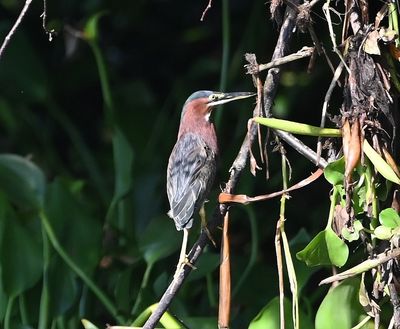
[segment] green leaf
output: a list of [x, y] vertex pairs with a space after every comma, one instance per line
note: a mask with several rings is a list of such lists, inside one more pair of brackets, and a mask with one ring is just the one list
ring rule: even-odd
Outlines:
[[[275, 297], [265, 306], [262, 309], [257, 315], [251, 322], [248, 329], [278, 329], [280, 326], [280, 312], [279, 297]], [[284, 300], [284, 305], [285, 323], [287, 329], [293, 329], [293, 323], [291, 317], [291, 306], [289, 301], [286, 297]]]
[[55, 318], [64, 314], [75, 304], [78, 293], [78, 283], [75, 275], [63, 261], [58, 257], [52, 257], [49, 267], [47, 280], [48, 280], [49, 291], [50, 309], [51, 316]]
[[315, 320], [315, 329], [327, 329], [350, 328], [359, 322], [361, 316], [365, 314], [358, 300], [360, 281], [358, 278], [353, 278], [346, 280], [330, 290], [322, 302], [317, 312]]
[[139, 248], [145, 260], [148, 264], [153, 264], [159, 260], [164, 258], [170, 255], [179, 249], [180, 243], [179, 235], [183, 237], [182, 231], [178, 232], [175, 230], [175, 226], [172, 220], [167, 218], [165, 215], [152, 220], [143, 235], [139, 239]]
[[[120, 129], [116, 128], [113, 137], [114, 164], [115, 170], [115, 184], [114, 195], [110, 206], [107, 215], [107, 221], [109, 221], [114, 212], [116, 207], [121, 200], [127, 195], [130, 190], [132, 186], [132, 176], [133, 154], [132, 146], [129, 143], [125, 136]], [[121, 214], [118, 215], [122, 216]]]
[[[251, 322], [248, 329], [280, 329], [280, 312], [279, 297], [274, 297], [257, 315]], [[289, 329], [293, 328], [292, 313], [292, 308], [291, 303], [285, 296], [284, 300], [284, 304], [285, 328]], [[300, 310], [299, 314], [300, 318], [300, 322], [301, 328], [313, 328], [312, 324], [308, 317]]]
[[349, 252], [347, 245], [329, 228], [317, 234], [314, 238], [302, 251], [298, 252], [296, 256], [300, 260], [304, 261], [308, 266], [329, 265], [334, 265], [339, 267], [343, 266], [346, 262], [348, 258]]
[[253, 120], [258, 123], [266, 126], [270, 128], [281, 130], [295, 134], [307, 135], [310, 136], [333, 137], [340, 137], [342, 132], [338, 129], [326, 128], [322, 128], [306, 124], [285, 120], [273, 118], [267, 118], [257, 117]]
[[23, 209], [33, 209], [38, 210], [42, 207], [44, 198], [46, 184], [44, 174], [34, 163], [27, 159], [17, 155], [11, 154], [0, 154], [0, 187], [11, 201]]
[[379, 215], [379, 219], [380, 223], [386, 227], [391, 228], [396, 228], [400, 226], [400, 217], [396, 210], [392, 208], [389, 208], [382, 210]]
[[355, 241], [357, 241], [359, 238], [359, 231], [353, 230], [355, 231], [350, 231], [347, 227], [343, 227], [341, 233], [344, 239], [350, 242]]
[[345, 164], [344, 157], [341, 157], [341, 158], [328, 164], [326, 168], [324, 170], [324, 174], [325, 178], [330, 184], [335, 185], [339, 185], [343, 184], [344, 176]]
[[378, 239], [383, 240], [389, 240], [393, 235], [392, 229], [388, 227], [381, 225], [377, 227], [376, 227], [374, 231], [374, 234]]
[[100, 12], [95, 14], [90, 17], [86, 23], [84, 30], [84, 35], [87, 41], [96, 41], [98, 38], [98, 22], [101, 17], [105, 15], [106, 11], [102, 11]]
[[400, 185], [400, 179], [394, 171], [390, 166], [372, 147], [365, 138], [364, 140], [363, 147], [364, 154], [365, 153], [369, 159], [373, 164], [376, 170], [385, 178], [399, 185]]
[[353, 230], [351, 231], [350, 232], [349, 228], [345, 227], [342, 228], [342, 234], [343, 238], [350, 242], [358, 240], [360, 235], [359, 234], [360, 231], [363, 230], [363, 226], [361, 222], [359, 220], [355, 220], [353, 224]]
[[98, 265], [100, 259], [103, 224], [100, 218], [90, 213], [87, 204], [83, 202], [80, 194], [76, 192], [75, 185], [68, 180], [61, 178], [56, 178], [48, 187], [46, 198], [46, 214], [59, 240], [67, 252], [71, 257], [85, 272], [90, 274]]
[[3, 196], [0, 199], [0, 207], [2, 210], [0, 213], [1, 236], [0, 243], [0, 257], [1, 279], [4, 290], [9, 297], [16, 296], [28, 289], [38, 282], [42, 274], [43, 263], [41, 247], [38, 241], [42, 235], [27, 226], [22, 224]]

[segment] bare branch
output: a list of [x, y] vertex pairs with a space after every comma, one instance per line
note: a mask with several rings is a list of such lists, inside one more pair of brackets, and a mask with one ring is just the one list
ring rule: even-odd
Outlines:
[[205, 17], [205, 16], [209, 9], [211, 9], [212, 4], [212, 0], [209, 0], [209, 1], [206, 8], [204, 10], [200, 19], [200, 21], [203, 21]]
[[367, 259], [367, 260], [341, 273], [334, 275], [323, 280], [318, 284], [321, 285], [343, 280], [360, 274], [368, 271], [372, 269], [389, 261], [389, 260], [398, 258], [400, 255], [400, 247], [392, 250], [378, 254], [375, 258], [371, 259]]
[[50, 42], [52, 41], [53, 37], [56, 33], [54, 29], [49, 30], [47, 27], [47, 0], [43, 0], [43, 12], [41, 16], [42, 18], [42, 25], [43, 29], [48, 36]]
[[9, 32], [6, 36], [0, 48], [0, 60], [2, 56], [6, 47], [7, 47], [12, 37], [15, 33], [17, 29], [21, 23], [32, 1], [33, 0], [26, 0], [24, 5], [16, 21]]
[[[254, 74], [257, 72], [263, 71], [268, 69], [282, 65], [300, 59], [308, 57], [310, 57], [314, 51], [314, 47], [304, 47], [298, 51], [297, 52], [272, 61], [266, 64], [261, 64], [256, 67], [250, 64], [244, 65], [247, 70], [246, 74]], [[253, 71], [256, 70], [256, 72]]]

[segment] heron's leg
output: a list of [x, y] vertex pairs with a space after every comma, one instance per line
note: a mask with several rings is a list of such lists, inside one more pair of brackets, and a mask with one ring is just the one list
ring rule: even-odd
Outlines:
[[189, 229], [185, 228], [183, 230], [183, 238], [182, 243], [179, 260], [174, 276], [174, 280], [178, 277], [180, 273], [183, 269], [185, 265], [192, 266], [190, 267], [195, 268], [193, 264], [191, 264], [187, 257], [186, 253], [187, 245], [188, 241]]
[[216, 248], [216, 244], [210, 232], [207, 227], [207, 223], [205, 210], [204, 205], [200, 208], [199, 214], [201, 219], [201, 228], [202, 232], [204, 230], [206, 233], [209, 239]]

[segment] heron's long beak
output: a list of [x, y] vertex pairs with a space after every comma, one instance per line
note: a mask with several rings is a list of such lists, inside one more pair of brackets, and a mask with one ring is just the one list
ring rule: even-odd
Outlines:
[[208, 106], [215, 106], [227, 103], [233, 101], [246, 98], [251, 97], [256, 95], [256, 93], [250, 92], [234, 92], [230, 93], [215, 93], [212, 95], [213, 99], [208, 102]]

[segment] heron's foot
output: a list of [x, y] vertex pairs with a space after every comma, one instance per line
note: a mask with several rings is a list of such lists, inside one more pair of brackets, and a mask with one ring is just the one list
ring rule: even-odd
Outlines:
[[189, 266], [190, 267], [194, 270], [198, 269], [193, 265], [195, 264], [192, 264], [187, 256], [187, 255], [182, 259], [184, 260], [180, 260], [177, 266], [177, 268], [174, 275], [174, 281], [178, 278], [180, 274], [184, 269], [185, 266]]

